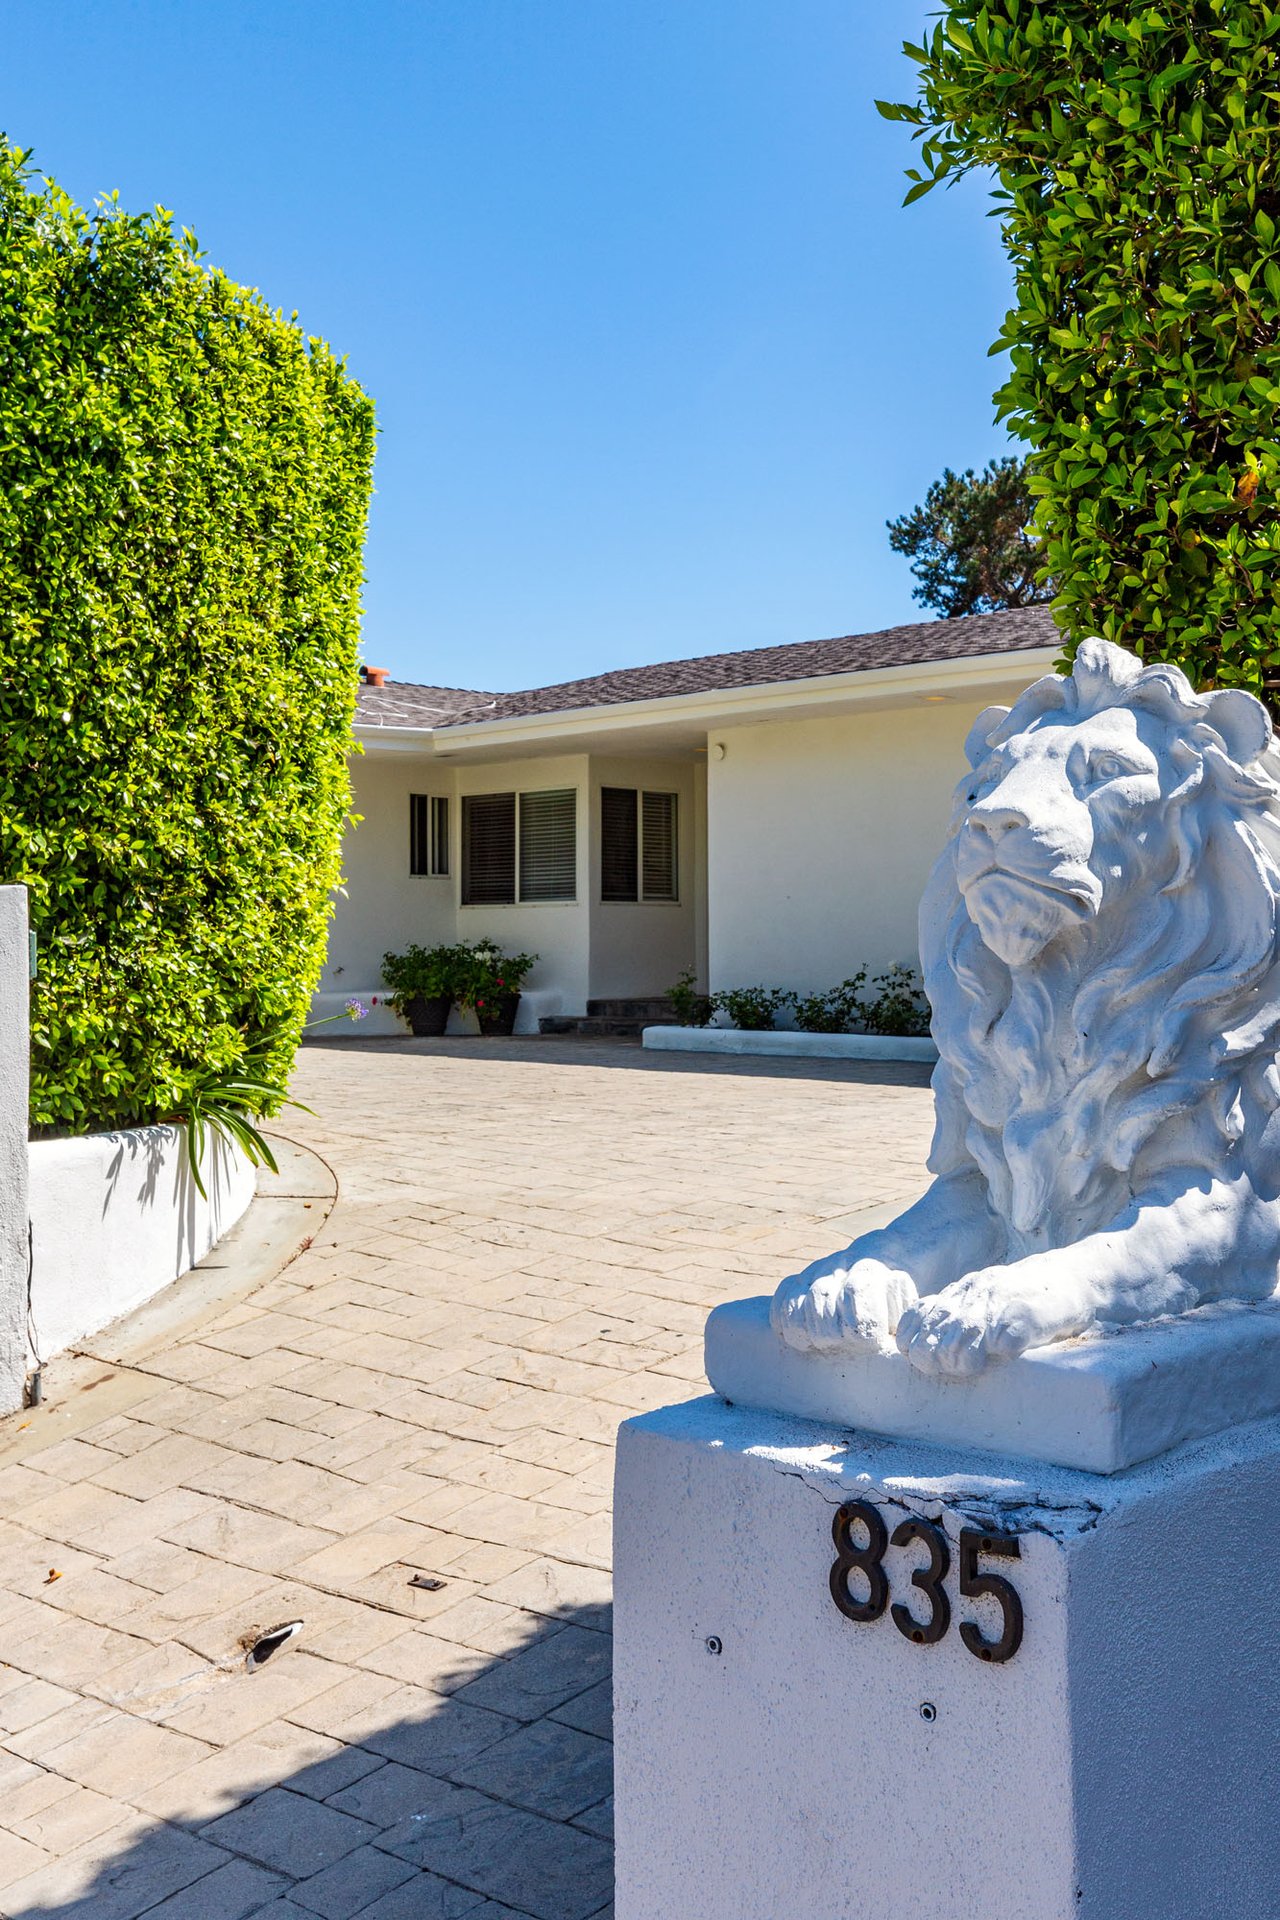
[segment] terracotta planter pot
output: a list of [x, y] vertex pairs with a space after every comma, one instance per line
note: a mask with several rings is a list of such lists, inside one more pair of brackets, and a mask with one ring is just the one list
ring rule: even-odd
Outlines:
[[414, 1037], [438, 1037], [444, 1034], [452, 1002], [449, 995], [427, 997], [420, 994], [408, 1001], [405, 1010]]
[[519, 993], [500, 995], [476, 1010], [481, 1034], [487, 1036], [510, 1036], [513, 1032], [520, 997]]

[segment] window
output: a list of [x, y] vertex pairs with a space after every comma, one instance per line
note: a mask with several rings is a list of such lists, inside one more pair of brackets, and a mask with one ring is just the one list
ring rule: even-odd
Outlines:
[[410, 874], [415, 875], [447, 876], [449, 872], [449, 804], [447, 797], [412, 794], [410, 798]]
[[576, 789], [465, 796], [462, 803], [462, 905], [573, 901], [576, 893]]
[[675, 902], [678, 898], [677, 843], [677, 796], [673, 793], [642, 791], [629, 788], [605, 787], [601, 791], [601, 899], [606, 902], [638, 901]]
[[519, 797], [519, 859], [520, 899], [525, 902], [573, 901], [576, 891], [576, 789], [523, 793]]
[[503, 904], [513, 902], [515, 897], [515, 794], [465, 795], [462, 805], [462, 904]]
[[674, 793], [645, 791], [642, 796], [643, 834], [643, 857], [642, 876], [643, 896], [646, 901], [676, 901], [677, 895], [677, 797]]
[[635, 901], [638, 897], [639, 840], [636, 789], [604, 787], [601, 792], [601, 897], [603, 901]]

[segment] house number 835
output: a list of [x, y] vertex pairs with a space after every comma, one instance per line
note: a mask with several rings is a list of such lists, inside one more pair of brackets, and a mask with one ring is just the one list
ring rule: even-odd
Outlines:
[[[915, 1517], [902, 1520], [890, 1536], [880, 1512], [866, 1500], [843, 1504], [833, 1519], [832, 1532], [838, 1555], [830, 1571], [830, 1589], [836, 1605], [847, 1618], [860, 1622], [878, 1621], [887, 1609], [900, 1632], [916, 1645], [934, 1644], [945, 1636], [951, 1623], [951, 1605], [944, 1585], [950, 1570], [950, 1547], [939, 1525]], [[959, 1537], [959, 1592], [962, 1598], [991, 1597], [1001, 1609], [1002, 1629], [997, 1639], [987, 1639], [971, 1621], [960, 1622], [959, 1632], [966, 1649], [985, 1662], [1002, 1663], [1012, 1658], [1022, 1642], [1023, 1612], [1020, 1597], [1007, 1577], [980, 1569], [983, 1555], [1010, 1561], [1021, 1557], [1018, 1538], [963, 1528]], [[890, 1606], [890, 1586], [883, 1562], [888, 1546], [923, 1549], [928, 1561], [912, 1570], [911, 1584], [925, 1604], [920, 1612], [897, 1600]]]

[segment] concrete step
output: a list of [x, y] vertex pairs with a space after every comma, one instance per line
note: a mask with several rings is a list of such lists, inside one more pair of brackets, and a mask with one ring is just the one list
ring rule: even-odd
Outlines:
[[653, 1023], [647, 1020], [587, 1015], [583, 1017], [545, 1016], [538, 1022], [542, 1035], [554, 1035], [584, 1037], [616, 1037], [639, 1038], [645, 1025]]
[[585, 1012], [589, 1018], [621, 1019], [644, 1024], [669, 1024], [674, 1016], [669, 1002], [663, 995], [588, 999]]

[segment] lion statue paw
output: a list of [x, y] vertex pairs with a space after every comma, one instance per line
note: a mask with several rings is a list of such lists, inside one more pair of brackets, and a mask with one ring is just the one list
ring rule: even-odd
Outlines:
[[906, 1308], [896, 1328], [896, 1346], [916, 1370], [929, 1375], [959, 1378], [975, 1376], [993, 1363], [1014, 1359], [1036, 1340], [1035, 1314], [983, 1274], [973, 1274]]
[[848, 1251], [816, 1261], [781, 1285], [773, 1299], [770, 1315], [773, 1327], [787, 1345], [804, 1352], [856, 1348], [892, 1351], [894, 1334], [903, 1313], [918, 1297], [911, 1276], [874, 1258], [851, 1259]]

